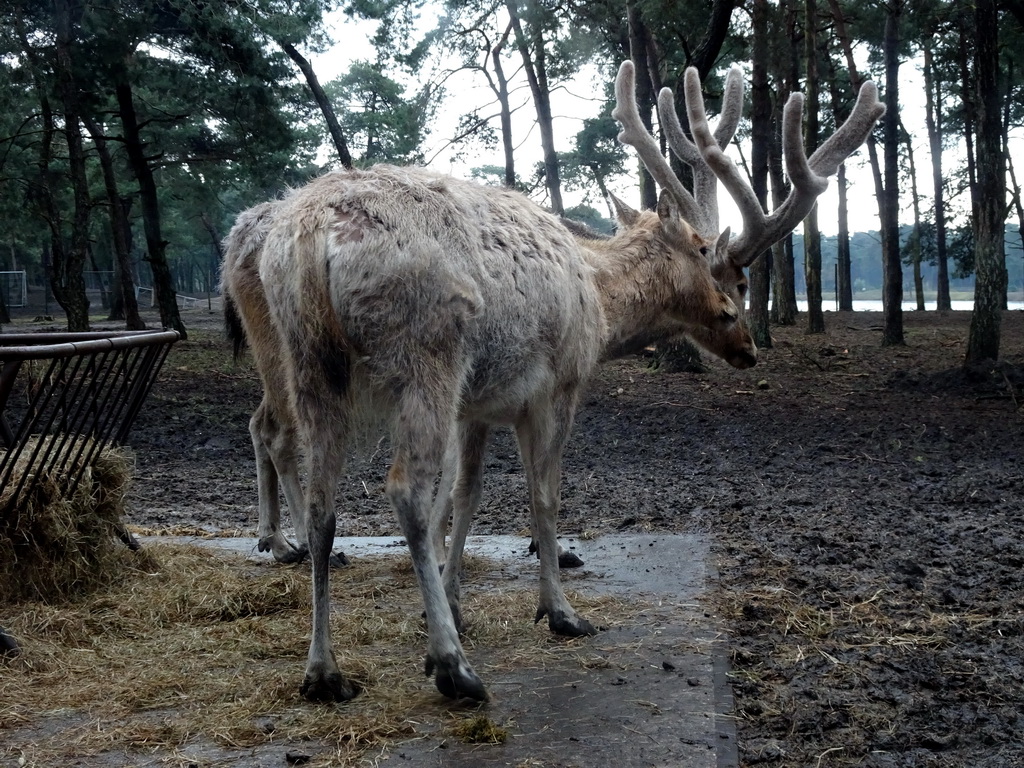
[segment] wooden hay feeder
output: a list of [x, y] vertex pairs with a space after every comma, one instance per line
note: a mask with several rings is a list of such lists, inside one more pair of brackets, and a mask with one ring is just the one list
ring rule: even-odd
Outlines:
[[40, 333], [0, 335], [0, 576], [8, 587], [0, 590], [0, 600], [24, 597], [50, 599], [88, 588], [91, 572], [102, 568], [102, 548], [110, 542], [112, 533], [125, 533], [119, 517], [130, 471], [124, 457], [110, 449], [113, 443], [123, 443], [173, 343], [181, 337], [174, 331], [146, 332]]

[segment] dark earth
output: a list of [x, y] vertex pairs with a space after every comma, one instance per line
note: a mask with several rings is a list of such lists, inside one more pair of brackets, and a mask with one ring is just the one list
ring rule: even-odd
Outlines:
[[[904, 313], [906, 346], [881, 348], [881, 313], [827, 313], [825, 335], [806, 335], [802, 326], [773, 328], [774, 342], [754, 369], [740, 372], [715, 361], [703, 375], [653, 370], [650, 358], [628, 358], [600, 368], [583, 403], [563, 464], [561, 532], [588, 536], [611, 532], [707, 532], [714, 538], [718, 581], [708, 609], [719, 617], [732, 674], [741, 764], [773, 766], [1024, 766], [1024, 311], [1004, 313], [1001, 346], [1005, 362], [968, 375], [961, 371], [970, 313]], [[132, 433], [138, 471], [130, 523], [149, 529], [222, 529], [254, 534], [256, 490], [247, 420], [261, 393], [249, 360], [234, 364], [213, 313], [188, 311], [191, 337], [175, 348]], [[397, 524], [382, 492], [388, 449], [383, 442], [350, 462], [350, 475], [339, 491], [338, 535], [398, 535]], [[522, 532], [527, 527], [526, 488], [513, 438], [507, 431], [497, 435], [488, 460], [483, 505], [473, 524], [475, 534]]]

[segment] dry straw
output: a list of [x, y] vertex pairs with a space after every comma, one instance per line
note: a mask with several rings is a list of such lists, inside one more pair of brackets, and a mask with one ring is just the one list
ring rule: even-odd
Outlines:
[[[105, 449], [86, 466], [82, 457], [92, 453], [88, 438], [76, 438], [55, 449], [49, 468], [28, 468], [28, 457], [32, 456], [38, 441], [45, 441], [40, 451], [47, 453], [50, 441], [64, 440], [63, 435], [31, 439], [16, 464], [10, 483], [0, 491], [0, 522], [0, 604], [23, 599], [54, 601], [85, 593], [118, 578], [126, 564], [139, 558], [117, 539], [123, 529], [122, 516], [132, 468], [130, 456], [119, 449]], [[8, 509], [10, 500], [26, 472], [41, 472], [36, 488], [15, 507]]]
[[[461, 723], [478, 713], [448, 704], [423, 675], [425, 636], [420, 597], [405, 555], [361, 559], [332, 578], [333, 630], [338, 663], [363, 689], [353, 702], [331, 706], [311, 705], [297, 695], [309, 640], [309, 568], [281, 567], [206, 547], [156, 544], [150, 546], [155, 567], [136, 566], [133, 577], [63, 607], [27, 602], [4, 618], [22, 645], [23, 655], [0, 665], [0, 758], [24, 756], [30, 765], [59, 765], [75, 758], [112, 751], [172, 758], [176, 753], [275, 747], [312, 753], [312, 765], [348, 763], [424, 733], [447, 733], [453, 738], [494, 743], [501, 740], [504, 724]], [[491, 585], [494, 564], [474, 557], [468, 563], [463, 611], [469, 625], [466, 647], [482, 677], [493, 680], [507, 671], [577, 663], [578, 642], [553, 638], [545, 626], [531, 623], [536, 597], [531, 584], [515, 590], [483, 589], [473, 584], [484, 570]], [[626, 621], [643, 607], [608, 597], [571, 596], [585, 613], [607, 626]], [[36, 739], [35, 734], [56, 728], [61, 738]]]

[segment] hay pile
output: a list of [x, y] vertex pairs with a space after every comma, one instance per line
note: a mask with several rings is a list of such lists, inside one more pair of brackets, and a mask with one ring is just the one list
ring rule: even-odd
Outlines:
[[[42, 472], [35, 489], [11, 509], [9, 503], [21, 479], [29, 470], [27, 464], [39, 440], [45, 441], [41, 452], [48, 450], [48, 442], [63, 436], [33, 438], [20, 456], [10, 483], [0, 491], [0, 520], [0, 603], [27, 599], [56, 601], [90, 592], [117, 579], [128, 562], [138, 558], [117, 537], [123, 533], [122, 513], [132, 473], [131, 457], [120, 449], [108, 448], [98, 454], [87, 467], [80, 454], [89, 453], [88, 438], [69, 440], [49, 469], [33, 470]], [[71, 483], [80, 473], [82, 479], [76, 484]], [[66, 467], [56, 469], [66, 458]]]
[[[505, 724], [464, 719], [477, 715], [443, 699], [423, 672], [425, 633], [420, 596], [405, 553], [357, 560], [332, 579], [332, 628], [338, 665], [362, 687], [361, 695], [344, 705], [311, 705], [298, 696], [309, 642], [310, 581], [308, 568], [256, 562], [212, 548], [159, 543], [147, 544], [160, 567], [63, 607], [26, 603], [3, 618], [22, 643], [23, 655], [0, 666], [0, 759], [25, 757], [29, 765], [64, 765], [87, 756], [112, 751], [132, 756], [207, 765], [239, 750], [272, 749], [276, 760], [292, 749], [314, 754], [309, 765], [349, 765], [418, 735], [438, 732], [476, 743], [501, 743]], [[492, 684], [505, 670], [542, 669], [552, 663], [580, 663], [581, 642], [553, 637], [543, 623], [534, 626], [535, 586], [517, 581], [518, 590], [469, 588], [463, 606], [470, 627], [466, 648], [479, 673]], [[605, 626], [632, 620], [643, 606], [615, 598], [572, 596], [575, 606]], [[184, 759], [182, 750], [204, 757]]]

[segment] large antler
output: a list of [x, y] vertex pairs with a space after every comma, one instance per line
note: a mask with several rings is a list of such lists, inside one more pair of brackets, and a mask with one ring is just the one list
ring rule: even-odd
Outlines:
[[696, 223], [702, 219], [701, 208], [676, 176], [657, 144], [641, 120], [635, 97], [635, 73], [632, 61], [627, 60], [622, 62], [615, 82], [616, 106], [611, 116], [621, 124], [622, 129], [617, 138], [621, 143], [633, 146], [644, 165], [655, 180], [674, 197], [683, 218], [700, 231]]
[[[719, 231], [719, 222], [717, 194], [717, 178], [702, 156], [700, 150], [686, 135], [679, 121], [675, 106], [673, 92], [668, 88], [662, 88], [658, 98], [659, 119], [669, 145], [676, 156], [691, 167], [694, 181], [694, 195], [699, 211], [699, 220], [691, 222], [698, 232], [705, 238], [715, 238]], [[742, 115], [743, 95], [743, 75], [739, 66], [734, 65], [726, 77], [722, 106], [718, 124], [714, 132], [714, 140], [723, 151], [732, 140]], [[705, 114], [702, 130], [709, 130]]]
[[783, 153], [792, 187], [787, 199], [768, 216], [764, 213], [750, 185], [721, 147], [709, 129], [697, 70], [691, 67], [685, 72], [684, 91], [688, 117], [695, 144], [704, 162], [727, 189], [740, 209], [744, 224], [743, 232], [728, 245], [729, 256], [737, 265], [748, 266], [765, 250], [792, 230], [809, 213], [817, 198], [827, 187], [827, 177], [835, 173], [842, 162], [864, 142], [875, 124], [885, 111], [885, 106], [879, 102], [875, 85], [870, 82], [863, 83], [851, 116], [807, 160], [802, 137], [803, 94], [795, 93], [790, 96], [783, 113]]

